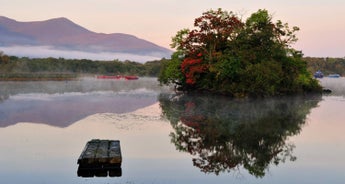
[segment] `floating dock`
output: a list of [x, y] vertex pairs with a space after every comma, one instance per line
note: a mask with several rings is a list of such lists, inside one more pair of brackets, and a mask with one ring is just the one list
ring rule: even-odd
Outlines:
[[108, 176], [112, 177], [116, 176], [118, 177], [122, 175], [121, 167], [122, 161], [120, 142], [119, 140], [105, 140], [93, 139], [86, 144], [77, 162], [79, 165], [77, 173], [78, 173], [78, 176], [85, 177], [104, 177]]

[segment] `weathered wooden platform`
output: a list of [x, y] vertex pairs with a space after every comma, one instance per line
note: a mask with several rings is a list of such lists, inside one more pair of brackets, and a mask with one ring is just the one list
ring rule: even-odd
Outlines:
[[86, 144], [79, 158], [77, 163], [79, 164], [78, 171], [78, 176], [85, 177], [102, 176], [106, 177], [107, 176], [121, 176], [121, 170], [122, 158], [120, 144], [120, 140], [105, 140], [93, 139]]

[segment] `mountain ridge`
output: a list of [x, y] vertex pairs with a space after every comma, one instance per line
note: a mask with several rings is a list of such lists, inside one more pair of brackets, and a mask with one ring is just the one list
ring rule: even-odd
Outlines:
[[35, 46], [51, 46], [64, 49], [91, 52], [100, 52], [127, 53], [141, 55], [150, 55], [154, 54], [161, 57], [170, 57], [172, 51], [151, 42], [126, 33], [97, 33], [89, 30], [64, 17], [54, 18], [42, 21], [20, 22], [4, 16], [0, 16], [0, 46], [26, 45]]

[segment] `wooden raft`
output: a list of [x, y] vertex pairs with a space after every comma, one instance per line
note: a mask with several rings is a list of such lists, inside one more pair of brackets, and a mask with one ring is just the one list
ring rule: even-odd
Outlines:
[[85, 177], [102, 176], [106, 177], [107, 176], [121, 176], [121, 166], [122, 160], [120, 144], [120, 140], [105, 140], [93, 139], [86, 144], [79, 158], [77, 163], [79, 164], [78, 171], [78, 176]]

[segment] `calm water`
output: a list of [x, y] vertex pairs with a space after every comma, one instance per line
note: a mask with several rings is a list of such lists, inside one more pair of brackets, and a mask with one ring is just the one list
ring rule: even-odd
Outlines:
[[[98, 80], [91, 78], [84, 78], [78, 81], [60, 82], [0, 82], [0, 183], [72, 183], [143, 183], [296, 183], [314, 184], [319, 183], [345, 183], [345, 122], [345, 78], [333, 79], [326, 78], [321, 80], [322, 85], [333, 90], [332, 94], [323, 96], [289, 97], [278, 99], [252, 100], [233, 100], [223, 97], [174, 95], [169, 89], [159, 87], [155, 78], [143, 78], [137, 81], [107, 80]], [[85, 178], [77, 176], [77, 160], [87, 141], [93, 139], [120, 139], [123, 159], [121, 177], [103, 177]]]

